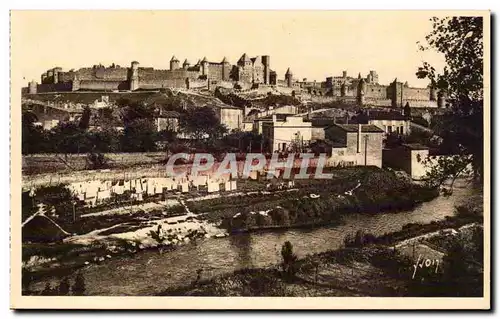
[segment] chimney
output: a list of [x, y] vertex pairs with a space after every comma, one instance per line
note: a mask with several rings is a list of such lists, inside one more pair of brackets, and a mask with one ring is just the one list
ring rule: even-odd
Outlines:
[[273, 123], [276, 122], [277, 118], [276, 119], [276, 114], [272, 114], [272, 119]]
[[360, 153], [361, 147], [361, 139], [362, 129], [362, 125], [360, 124], [358, 124], [357, 142], [357, 153]]

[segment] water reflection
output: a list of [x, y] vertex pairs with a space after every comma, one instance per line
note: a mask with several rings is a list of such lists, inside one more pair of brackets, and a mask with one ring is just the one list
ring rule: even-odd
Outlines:
[[237, 251], [237, 257], [235, 266], [238, 268], [249, 267], [253, 267], [252, 256], [252, 236], [249, 234], [237, 234], [237, 235], [229, 237], [230, 251]]

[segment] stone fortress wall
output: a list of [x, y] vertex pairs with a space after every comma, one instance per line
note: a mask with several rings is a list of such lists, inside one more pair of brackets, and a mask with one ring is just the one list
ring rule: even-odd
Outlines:
[[351, 103], [354, 99], [356, 104], [370, 106], [393, 107], [404, 107], [407, 103], [412, 107], [429, 108], [444, 107], [446, 95], [430, 87], [422, 88], [417, 88], [411, 87], [406, 83], [401, 82], [396, 79], [388, 85], [383, 85], [378, 82], [378, 74], [372, 69], [364, 79], [359, 73], [357, 78], [351, 77], [347, 75], [347, 71], [343, 71], [342, 76], [337, 76], [327, 77], [325, 82], [308, 82], [306, 78], [300, 82], [295, 80], [294, 84], [299, 84], [304, 96], [312, 96], [311, 100], [321, 99], [335, 101], [344, 100]]
[[269, 87], [277, 88], [280, 94], [287, 94], [296, 95], [310, 101], [344, 101], [360, 105], [386, 107], [404, 107], [407, 103], [412, 107], [432, 108], [445, 106], [445, 95], [430, 87], [422, 88], [416, 88], [395, 79], [392, 83], [385, 85], [379, 83], [377, 71], [372, 70], [363, 78], [359, 73], [357, 77], [348, 76], [347, 71], [343, 71], [341, 76], [329, 76], [324, 82], [308, 81], [304, 78], [301, 82], [295, 78], [290, 68], [286, 72], [283, 79], [278, 79], [276, 72], [271, 69], [270, 57], [266, 55], [251, 58], [245, 52], [233, 66], [225, 57], [221, 62], [210, 62], [205, 57], [192, 66], [186, 59], [182, 64], [174, 55], [171, 59], [169, 69], [155, 69], [151, 67], [141, 67], [138, 61], [133, 61], [129, 67], [95, 65], [90, 68], [81, 68], [77, 70], [64, 71], [59, 67], [52, 68], [41, 75], [41, 83], [30, 82], [26, 91], [30, 94], [63, 91], [121, 91], [154, 90], [167, 88], [190, 89], [206, 89], [213, 90], [217, 87], [232, 88], [238, 90], [246, 90]]
[[241, 87], [248, 87], [247, 83], [254, 84], [276, 85], [271, 81], [270, 56], [259, 56], [251, 58], [244, 53], [235, 65], [230, 64], [226, 58], [219, 62], [211, 62], [204, 58], [192, 66], [186, 59], [182, 64], [174, 55], [170, 61], [170, 66], [168, 70], [155, 69], [151, 67], [141, 67], [137, 61], [133, 61], [129, 67], [122, 67], [114, 64], [108, 67], [97, 65], [76, 70], [63, 71], [59, 66], [48, 70], [42, 74], [40, 84], [33, 81], [29, 83], [28, 90], [31, 94], [44, 92], [90, 90], [103, 91], [147, 90], [167, 88], [188, 88], [210, 87], [211, 84], [216, 85], [220, 83], [227, 88], [229, 82], [233, 88], [235, 83], [241, 82]]

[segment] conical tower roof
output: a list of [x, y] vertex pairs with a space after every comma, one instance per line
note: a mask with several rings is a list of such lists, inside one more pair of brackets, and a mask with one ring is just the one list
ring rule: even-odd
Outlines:
[[204, 57], [201, 62], [203, 62], [201, 63], [207, 62], [207, 58], [205, 57]]
[[183, 63], [183, 65], [189, 65], [190, 64], [186, 58]]
[[221, 62], [222, 63], [228, 63], [227, 59], [226, 58], [225, 56]]
[[292, 70], [291, 72], [290, 68], [288, 68], [285, 74], [286, 75], [293, 75]]
[[251, 62], [251, 61], [247, 54], [245, 52], [241, 57], [239, 61], [242, 62]]
[[169, 61], [174, 62], [179, 62], [179, 60], [174, 56], [176, 55], [172, 56], [171, 60]]

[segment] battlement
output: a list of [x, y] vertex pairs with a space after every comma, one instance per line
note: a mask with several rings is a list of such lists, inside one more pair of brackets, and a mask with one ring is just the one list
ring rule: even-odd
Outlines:
[[236, 65], [232, 65], [225, 57], [219, 62], [211, 62], [204, 58], [199, 60], [195, 65], [191, 66], [187, 59], [181, 65], [179, 60], [173, 55], [169, 62], [170, 69], [156, 69], [152, 67], [139, 66], [139, 62], [135, 61], [131, 62], [130, 67], [123, 67], [113, 64], [107, 67], [101, 64], [80, 68], [76, 70], [63, 71], [61, 67], [54, 67], [41, 74], [40, 88], [37, 83], [30, 83], [30, 92], [42, 91], [49, 92], [54, 89], [63, 88], [70, 91], [87, 90], [99, 90], [107, 91], [170, 88], [189, 88], [189, 81], [199, 87], [201, 82], [215, 82], [249, 83], [276, 84], [275, 80], [271, 83], [270, 57], [265, 55], [250, 58], [244, 53]]
[[51, 68], [41, 75], [41, 85], [31, 80], [26, 91], [33, 95], [39, 92], [76, 91], [121, 91], [154, 90], [167, 88], [188, 89], [196, 88], [213, 90], [218, 86], [236, 89], [250, 89], [260, 85], [272, 86], [293, 94], [305, 94], [319, 98], [337, 98], [356, 100], [359, 105], [384, 105], [389, 104], [393, 107], [402, 107], [407, 103], [416, 107], [429, 104], [443, 106], [445, 98], [438, 98], [439, 92], [429, 87], [425, 88], [415, 88], [396, 79], [387, 85], [380, 84], [378, 75], [375, 70], [369, 70], [363, 78], [360, 73], [356, 76], [351, 76], [345, 69], [341, 75], [328, 76], [324, 82], [309, 81], [305, 79], [298, 81], [294, 76], [292, 69], [288, 68], [283, 77], [279, 78], [276, 72], [271, 69], [270, 56], [266, 55], [259, 55], [251, 57], [245, 53], [232, 65], [225, 56], [219, 62], [209, 61], [205, 56], [192, 66], [186, 58], [182, 64], [178, 58], [173, 55], [169, 61], [169, 69], [158, 69], [148, 66], [140, 66], [140, 62], [132, 61], [128, 67], [123, 67], [113, 64], [107, 67], [101, 64], [65, 71], [58, 67]]

